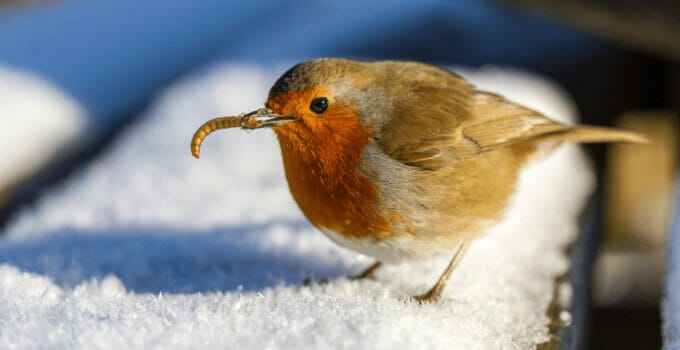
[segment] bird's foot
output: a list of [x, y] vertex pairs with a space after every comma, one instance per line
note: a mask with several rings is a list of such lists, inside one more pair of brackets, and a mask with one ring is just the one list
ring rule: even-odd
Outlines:
[[305, 286], [309, 286], [313, 284], [317, 284], [321, 285], [329, 283], [329, 279], [325, 278], [308, 277], [304, 279], [302, 283]]
[[444, 272], [435, 284], [429, 291], [424, 294], [412, 297], [412, 300], [419, 302], [420, 304], [429, 303], [434, 303], [438, 301], [445, 286], [452, 272], [455, 268], [470, 244], [464, 241], [459, 247], [456, 253], [451, 260], [448, 265]]
[[437, 289], [438, 285], [435, 285], [434, 287], [427, 292], [423, 294], [411, 297], [410, 299], [417, 302], [422, 305], [423, 304], [430, 304], [435, 303], [440, 299], [442, 290], [444, 288], [438, 288]]

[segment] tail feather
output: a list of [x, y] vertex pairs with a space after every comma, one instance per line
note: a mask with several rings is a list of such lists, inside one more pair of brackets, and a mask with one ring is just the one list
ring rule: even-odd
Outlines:
[[643, 135], [638, 133], [624, 130], [611, 128], [590, 126], [578, 126], [567, 129], [541, 136], [540, 138], [544, 140], [555, 141], [590, 143], [613, 142], [636, 143], [650, 143], [649, 139]]

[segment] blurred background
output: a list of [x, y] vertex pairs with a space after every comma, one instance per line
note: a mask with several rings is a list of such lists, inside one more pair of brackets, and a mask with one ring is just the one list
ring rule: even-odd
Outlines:
[[[440, 65], [501, 66], [537, 72], [559, 83], [575, 101], [584, 123], [620, 126], [644, 132], [655, 142], [642, 148], [589, 146], [602, 183], [594, 201], [589, 243], [574, 248], [590, 251], [572, 273], [590, 281], [575, 302], [583, 304], [589, 317], [555, 333], [563, 347], [608, 348], [659, 348], [661, 344], [660, 301], [662, 297], [666, 240], [672, 218], [672, 203], [678, 156], [678, 123], [676, 115], [680, 107], [680, 2], [671, 0], [573, 1], [506, 0], [405, 1], [276, 1], [239, 2], [233, 1], [132, 1], [0, 0], [0, 135], [5, 145], [0, 152], [0, 225], [4, 225], [19, 210], [76, 171], [112, 143], [159, 91], [188, 73], [222, 61], [267, 65], [286, 64], [327, 55], [366, 59], [398, 59], [423, 61]], [[50, 104], [32, 98], [36, 89], [47, 89], [62, 102]], [[576, 331], [582, 340], [568, 343]]]

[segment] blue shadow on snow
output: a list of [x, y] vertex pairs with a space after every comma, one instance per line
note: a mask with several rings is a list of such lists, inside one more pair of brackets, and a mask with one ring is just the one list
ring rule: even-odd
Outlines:
[[[63, 229], [35, 240], [15, 242], [4, 242], [0, 247], [0, 264], [11, 264], [23, 271], [43, 275], [52, 279], [59, 286], [69, 288], [93, 279], [101, 279], [112, 274], [120, 279], [128, 290], [138, 293], [187, 293], [242, 290], [247, 291], [258, 290], [283, 284], [302, 284], [305, 278], [311, 276], [337, 277], [347, 274], [339, 259], [325, 259], [313, 251], [300, 254], [287, 253], [280, 248], [267, 248], [263, 243], [263, 233], [278, 223], [220, 228], [188, 234], [177, 229], [161, 227], [149, 227], [126, 229], [122, 232], [87, 232], [70, 229]], [[297, 231], [305, 227], [302, 223], [286, 224]]]

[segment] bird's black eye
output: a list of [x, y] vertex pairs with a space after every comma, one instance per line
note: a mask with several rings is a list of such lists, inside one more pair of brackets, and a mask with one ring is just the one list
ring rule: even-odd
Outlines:
[[327, 109], [328, 105], [328, 99], [325, 97], [320, 97], [315, 99], [311, 102], [310, 109], [310, 110], [317, 114], [321, 114], [322, 113]]

